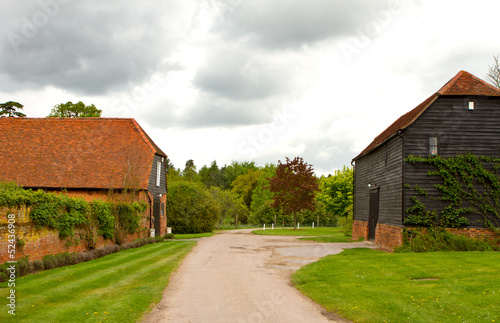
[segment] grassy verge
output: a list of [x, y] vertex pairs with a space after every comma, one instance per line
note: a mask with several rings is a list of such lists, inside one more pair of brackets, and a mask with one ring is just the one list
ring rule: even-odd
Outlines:
[[324, 227], [314, 228], [309, 227], [296, 230], [292, 228], [278, 229], [270, 230], [272, 229], [261, 230], [256, 230], [251, 232], [259, 235], [276, 235], [299, 236], [308, 236], [311, 238], [300, 238], [300, 240], [307, 240], [321, 242], [354, 242], [350, 237], [346, 237], [342, 232], [342, 228], [338, 227]]
[[[168, 283], [171, 272], [177, 268], [180, 262], [194, 246], [196, 242], [162, 242], [134, 249], [126, 250], [92, 261], [46, 271], [16, 279], [16, 310], [15, 321], [24, 322], [136, 322], [151, 305], [160, 301], [164, 290]], [[0, 322], [6, 322], [12, 319], [7, 306], [3, 306], [4, 308], [0, 313]], [[10, 290], [5, 282], [0, 287], [0, 299], [6, 300]]]
[[207, 232], [207, 233], [189, 234], [175, 234], [175, 239], [193, 239], [206, 237], [210, 237], [216, 234], [213, 232]]
[[500, 252], [446, 252], [395, 254], [366, 249], [352, 249], [333, 256], [328, 256], [317, 262], [303, 267], [292, 276], [293, 283], [304, 294], [331, 311], [335, 311], [343, 317], [358, 322], [500, 322]]

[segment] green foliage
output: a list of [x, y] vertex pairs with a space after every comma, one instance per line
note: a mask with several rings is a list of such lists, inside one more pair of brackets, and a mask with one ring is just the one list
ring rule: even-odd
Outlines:
[[90, 203], [90, 207], [92, 216], [96, 219], [98, 228], [98, 233], [107, 239], [113, 239], [114, 237], [115, 224], [116, 220], [112, 213], [112, 209], [109, 204], [103, 201], [99, 200], [95, 200]]
[[55, 106], [51, 111], [51, 112], [47, 117], [73, 118], [82, 117], [101, 117], [102, 110], [98, 109], [93, 104], [86, 106], [81, 100], [77, 103], [72, 103], [70, 100], [66, 103], [62, 103]]
[[394, 252], [421, 252], [444, 251], [487, 251], [500, 250], [500, 248], [494, 245], [484, 238], [478, 239], [469, 238], [463, 235], [456, 235], [449, 232], [446, 229], [438, 227], [431, 227], [425, 230], [405, 231], [403, 235], [403, 245], [395, 248]]
[[164, 235], [164, 239], [166, 239], [170, 240], [175, 239], [175, 235], [173, 233], [169, 233]]
[[346, 214], [346, 216], [340, 217], [339, 220], [339, 224], [342, 229], [343, 233], [348, 237], [352, 237], [353, 219], [353, 206], [351, 203], [351, 205], [347, 207]]
[[249, 223], [255, 225], [260, 226], [264, 224], [270, 225], [276, 221], [276, 226], [279, 227], [283, 225], [286, 226], [293, 226], [293, 215], [286, 215], [279, 209], [275, 208], [271, 206], [272, 201], [268, 201], [262, 205], [254, 212], [250, 215], [249, 219]]
[[250, 207], [250, 211], [252, 214], [256, 212], [264, 206], [268, 204], [272, 203], [274, 194], [270, 191], [269, 186], [269, 178], [272, 178], [276, 176], [276, 165], [272, 164], [265, 164], [267, 165], [259, 170], [261, 170], [261, 174], [257, 180], [255, 187], [252, 193]]
[[0, 117], [5, 117], [3, 116], [12, 117], [26, 117], [26, 115], [16, 110], [22, 110], [24, 106], [21, 104], [17, 102], [11, 101], [9, 101], [4, 103], [0, 103]]
[[349, 167], [344, 166], [342, 170], [335, 171], [333, 176], [325, 177], [321, 177], [319, 186], [320, 190], [316, 196], [316, 200], [322, 203], [325, 212], [331, 212], [338, 216], [347, 216], [348, 209], [353, 203], [353, 169]]
[[95, 200], [89, 203], [80, 198], [73, 198], [62, 194], [48, 193], [41, 190], [35, 191], [22, 189], [14, 183], [0, 182], [0, 206], [16, 207], [23, 205], [31, 207], [29, 216], [36, 227], [54, 229], [58, 231], [61, 238], [73, 238], [77, 230], [83, 235], [90, 248], [94, 247], [96, 238], [92, 232], [96, 231], [105, 238], [112, 239], [115, 235], [115, 229], [120, 229], [125, 233], [134, 233], [139, 229], [140, 216], [147, 208], [146, 204], [142, 202], [125, 203], [125, 202], [114, 203]]
[[30, 217], [35, 225], [40, 228], [45, 227], [58, 230], [61, 238], [65, 238], [74, 235], [75, 229], [83, 226], [88, 222], [87, 215], [89, 209], [88, 204], [84, 199], [72, 198], [62, 195], [57, 195], [53, 193], [46, 193], [45, 199], [37, 201], [30, 211]]
[[117, 215], [119, 225], [122, 230], [127, 233], [135, 233], [139, 226], [140, 222], [140, 217], [138, 214], [138, 205], [134, 207], [134, 204], [131, 204], [123, 202], [120, 202], [115, 205], [115, 211]]
[[[405, 160], [410, 163], [424, 163], [434, 166], [436, 170], [428, 172], [428, 176], [435, 176], [441, 179], [441, 183], [434, 185], [441, 192], [441, 196], [437, 199], [448, 203], [436, 220], [441, 225], [449, 227], [457, 227], [469, 225], [469, 221], [463, 215], [470, 213], [474, 213], [482, 216], [487, 227], [500, 227], [500, 159], [469, 154], [448, 158], [438, 156], [430, 158], [411, 156]], [[425, 206], [412, 198], [415, 204], [406, 211], [411, 214], [423, 218], [429, 218], [430, 212], [426, 210]], [[420, 187], [414, 186], [419, 195], [428, 196], [426, 191]], [[408, 224], [419, 222], [414, 217]]]
[[223, 225], [234, 225], [237, 227], [239, 223], [247, 223], [248, 215], [248, 210], [234, 191], [224, 190], [218, 187], [211, 187], [209, 191], [212, 197], [217, 204], [220, 210], [220, 216], [218, 220], [216, 225], [216, 229], [218, 229]]
[[257, 186], [258, 181], [263, 172], [259, 170], [250, 170], [246, 174], [238, 176], [231, 184], [232, 190], [240, 197], [242, 201], [247, 207], [249, 210], [251, 205], [253, 192]]
[[200, 233], [213, 231], [220, 216], [220, 208], [211, 195], [201, 184], [183, 181], [179, 181], [170, 184], [167, 196], [166, 211], [167, 218], [174, 233]]

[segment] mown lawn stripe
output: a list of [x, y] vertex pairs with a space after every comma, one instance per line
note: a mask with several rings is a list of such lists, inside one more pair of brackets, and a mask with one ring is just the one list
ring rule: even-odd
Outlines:
[[[97, 322], [102, 320], [125, 322], [134, 322], [139, 319], [152, 303], [160, 300], [164, 289], [167, 285], [170, 274], [195, 244], [195, 242], [164, 242], [128, 250], [86, 263], [55, 269], [24, 277], [18, 279], [16, 289], [16, 321], [36, 322], [59, 321]], [[0, 321], [9, 318], [6, 310], [0, 314]], [[6, 295], [7, 290], [1, 287], [0, 295]]]

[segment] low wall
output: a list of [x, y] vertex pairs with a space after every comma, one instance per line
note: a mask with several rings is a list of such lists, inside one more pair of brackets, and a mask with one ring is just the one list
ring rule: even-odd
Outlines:
[[[40, 259], [47, 255], [68, 252], [82, 252], [88, 250], [87, 243], [75, 234], [76, 239], [74, 238], [61, 239], [57, 230], [53, 230], [45, 228], [39, 229], [29, 220], [29, 208], [24, 206], [15, 208], [0, 207], [0, 264], [10, 260], [15, 260], [27, 256], [30, 261]], [[8, 251], [9, 247], [12, 243], [9, 239], [9, 214], [13, 214], [16, 216], [10, 222], [14, 227], [16, 239], [24, 241], [24, 247], [16, 246], [15, 258], [11, 259]], [[149, 237], [149, 217], [144, 216], [140, 224], [140, 233], [129, 234], [125, 237], [124, 242], [132, 241], [138, 238]], [[114, 244], [113, 241], [99, 236], [95, 246], [98, 248], [110, 244]], [[149, 207], [145, 214], [149, 215]], [[166, 222], [161, 225], [166, 228]]]
[[[402, 245], [403, 241], [403, 227], [383, 224], [377, 224], [375, 234], [375, 243], [383, 248], [392, 250], [397, 246]], [[496, 233], [491, 230], [484, 228], [449, 228], [448, 231], [454, 234], [460, 235], [464, 235], [470, 238], [477, 238], [481, 236], [484, 236], [492, 238], [499, 237]], [[368, 240], [368, 222], [360, 221], [353, 221], [353, 228], [352, 237], [355, 241], [361, 237], [365, 240]], [[411, 230], [416, 228], [406, 227], [406, 230]]]

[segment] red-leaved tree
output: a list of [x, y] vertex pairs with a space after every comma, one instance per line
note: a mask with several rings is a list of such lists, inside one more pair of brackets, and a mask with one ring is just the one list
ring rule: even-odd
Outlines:
[[291, 161], [287, 156], [285, 165], [278, 161], [278, 164], [275, 177], [269, 179], [269, 184], [270, 191], [274, 193], [273, 203], [272, 206], [276, 208], [281, 208], [286, 215], [293, 214], [294, 220], [294, 229], [297, 229], [297, 212], [306, 209], [315, 210], [314, 200], [316, 192], [318, 189], [318, 183], [317, 179], [314, 175], [312, 165], [305, 163], [302, 157], [296, 157]]

